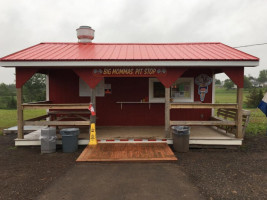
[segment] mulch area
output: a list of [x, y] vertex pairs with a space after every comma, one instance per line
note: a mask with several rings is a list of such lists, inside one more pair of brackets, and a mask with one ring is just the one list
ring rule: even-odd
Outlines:
[[[175, 164], [179, 166], [187, 175], [192, 183], [198, 188], [202, 195], [211, 200], [214, 199], [264, 199], [267, 195], [267, 136], [259, 136], [246, 138], [244, 145], [238, 148], [230, 149], [192, 149], [187, 153], [176, 153], [179, 159]], [[75, 166], [75, 161], [85, 146], [79, 148], [78, 152], [74, 153], [62, 153], [59, 148], [57, 153], [49, 154], [40, 154], [40, 147], [14, 147], [14, 142], [15, 134], [9, 134], [0, 137], [0, 199], [34, 199], [56, 179], [62, 176], [71, 168]]]

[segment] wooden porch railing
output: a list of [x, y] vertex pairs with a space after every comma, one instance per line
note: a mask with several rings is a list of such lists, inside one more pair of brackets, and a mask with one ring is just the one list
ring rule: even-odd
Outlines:
[[[89, 105], [88, 103], [70, 104], [52, 104], [49, 102], [37, 102], [35, 103], [25, 103], [21, 105], [22, 110], [29, 109], [52, 109], [57, 110], [55, 109], [66, 110], [64, 111], [51, 111], [44, 115], [27, 120], [22, 122], [23, 125], [48, 126], [83, 126], [90, 125], [90, 121], [89, 117], [90, 113], [89, 111], [72, 111], [75, 110], [80, 110], [85, 109], [87, 110]], [[88, 115], [88, 117], [82, 116], [84, 115]], [[50, 120], [48, 121], [45, 119], [49, 118]]]
[[[243, 137], [245, 132], [245, 129], [248, 123], [249, 119], [250, 112], [238, 107], [240, 105], [238, 104], [222, 104], [202, 103], [170, 103], [169, 106], [169, 110], [174, 109], [217, 109], [222, 112], [223, 110], [225, 114], [221, 117], [220, 113], [218, 113], [218, 117], [214, 116], [208, 121], [173, 121], [169, 120], [169, 127], [176, 125], [198, 126], [214, 126], [222, 128], [222, 127], [227, 129], [228, 130], [235, 130], [235, 131], [231, 133], [234, 133], [236, 137]], [[241, 121], [242, 135], [238, 134], [237, 130], [239, 125], [238, 116], [240, 112], [241, 114]]]
[[[237, 104], [222, 104], [202, 103], [170, 103], [169, 109], [223, 109], [232, 109], [237, 110]], [[232, 126], [236, 126], [238, 122], [234, 121], [226, 120], [200, 121], [172, 121], [170, 120], [169, 124], [170, 126], [177, 125], [200, 126], [216, 126], [223, 125]]]
[[[174, 109], [231, 109], [237, 111], [238, 109], [238, 104], [222, 104], [204, 103], [169, 103], [169, 107], [168, 105], [169, 110]], [[168, 126], [170, 127], [176, 125], [196, 126], [237, 126], [237, 121], [230, 120], [224, 119], [219, 120], [199, 121], [173, 121], [169, 119], [169, 123]]]

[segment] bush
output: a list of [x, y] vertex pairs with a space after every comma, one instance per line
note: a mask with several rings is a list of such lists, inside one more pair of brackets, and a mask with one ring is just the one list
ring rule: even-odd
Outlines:
[[263, 92], [260, 88], [259, 90], [255, 88], [253, 88], [246, 97], [247, 100], [245, 101], [247, 108], [256, 108], [259, 104], [263, 97]]

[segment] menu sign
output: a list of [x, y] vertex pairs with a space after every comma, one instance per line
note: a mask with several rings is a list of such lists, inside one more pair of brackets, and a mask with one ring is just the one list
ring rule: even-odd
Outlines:
[[100, 69], [94, 69], [93, 72], [95, 76], [110, 77], [128, 76], [137, 77], [141, 76], [146, 77], [151, 77], [155, 76], [166, 75], [167, 72], [165, 68], [104, 68]]

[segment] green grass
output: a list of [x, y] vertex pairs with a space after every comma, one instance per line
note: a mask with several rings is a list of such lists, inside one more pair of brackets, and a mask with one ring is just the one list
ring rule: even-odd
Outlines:
[[257, 109], [249, 109], [247, 110], [251, 110], [251, 114], [249, 123], [247, 128], [246, 129], [246, 134], [249, 135], [266, 135], [267, 133], [267, 118], [260, 109], [255, 108]]
[[[2, 130], [5, 128], [6, 128], [17, 125], [17, 110], [14, 110], [0, 109], [0, 134], [2, 134]], [[46, 114], [46, 110], [42, 109], [37, 109], [35, 110], [25, 110], [24, 113], [24, 119], [27, 119], [25, 120], [32, 118], [37, 117], [41, 115], [45, 115]]]
[[[246, 129], [246, 134], [249, 135], [265, 135], [267, 132], [267, 118], [258, 108], [252, 109], [247, 109], [245, 103], [243, 103], [243, 108], [251, 111], [251, 114], [249, 123], [247, 128]], [[235, 103], [236, 101], [236, 89], [227, 90], [223, 88], [216, 88], [215, 93], [215, 99], [216, 103]], [[244, 90], [243, 95], [243, 101], [247, 100], [246, 99], [246, 97], [249, 93], [249, 91], [248, 90]]]
[[[215, 102], [218, 103], [236, 103], [236, 99], [237, 93], [236, 89], [233, 89], [227, 90], [223, 88], [216, 88], [215, 93]], [[249, 92], [248, 90], [244, 90], [243, 93], [243, 101], [247, 100], [246, 99], [246, 95], [247, 96]], [[244, 106], [245, 107], [246, 107], [245, 103]]]

